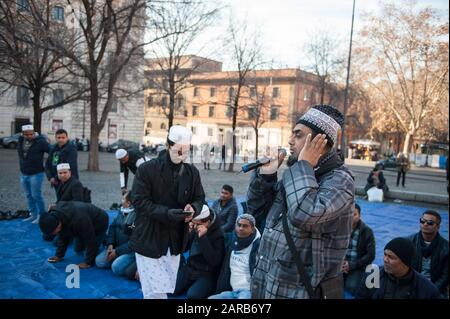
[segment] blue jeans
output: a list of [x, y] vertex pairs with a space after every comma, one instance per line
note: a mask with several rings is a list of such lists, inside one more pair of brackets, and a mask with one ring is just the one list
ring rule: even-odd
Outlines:
[[250, 290], [246, 289], [237, 289], [239, 290], [231, 291], [225, 291], [219, 294], [213, 295], [208, 298], [209, 299], [251, 299], [251, 295]]
[[32, 175], [21, 175], [20, 180], [21, 185], [25, 192], [27, 200], [28, 209], [32, 215], [36, 216], [46, 211], [44, 200], [42, 196], [42, 192], [41, 189], [44, 178], [44, 172]]
[[106, 250], [104, 250], [99, 254], [97, 256], [95, 262], [97, 267], [105, 269], [110, 268], [114, 274], [120, 276], [124, 276], [127, 268], [135, 262], [135, 253], [125, 254], [118, 257], [112, 262], [106, 260]]

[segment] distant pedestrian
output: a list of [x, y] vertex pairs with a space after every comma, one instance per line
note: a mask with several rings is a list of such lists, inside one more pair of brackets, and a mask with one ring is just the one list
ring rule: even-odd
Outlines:
[[396, 165], [398, 174], [397, 175], [397, 184], [396, 182], [397, 188], [399, 185], [400, 179], [402, 176], [402, 187], [405, 187], [405, 179], [406, 173], [409, 169], [410, 167], [410, 163], [405, 153], [399, 153], [399, 154], [396, 161]]

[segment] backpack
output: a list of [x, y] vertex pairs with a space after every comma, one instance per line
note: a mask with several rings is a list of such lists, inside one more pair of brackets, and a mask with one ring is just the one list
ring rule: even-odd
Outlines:
[[91, 190], [88, 188], [84, 186], [83, 187], [83, 202], [90, 203], [91, 203]]

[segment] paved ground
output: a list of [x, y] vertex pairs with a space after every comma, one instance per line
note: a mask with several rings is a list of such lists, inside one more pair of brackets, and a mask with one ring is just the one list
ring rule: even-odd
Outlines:
[[[92, 190], [92, 199], [94, 204], [105, 209], [109, 208], [111, 203], [120, 201], [119, 176], [119, 164], [112, 153], [100, 153], [100, 172], [86, 172], [88, 153], [79, 151], [79, 157], [80, 181]], [[26, 202], [19, 183], [19, 169], [17, 151], [4, 149], [0, 149], [0, 210], [8, 210], [26, 209]], [[236, 196], [246, 195], [250, 174], [222, 172], [218, 170], [218, 164], [213, 163], [209, 171], [203, 169], [201, 164], [196, 165], [200, 171], [205, 192], [208, 199], [217, 198], [221, 185], [227, 183], [234, 187]], [[439, 194], [446, 195], [446, 186], [445, 171], [425, 168], [413, 168], [407, 177], [405, 190], [409, 191]], [[373, 166], [373, 163], [361, 161], [351, 161], [350, 167], [354, 173], [357, 186], [364, 186], [369, 172]], [[47, 204], [56, 200], [54, 190], [50, 188], [49, 183], [45, 181], [43, 187], [43, 193]], [[396, 171], [384, 171], [390, 189], [398, 189], [395, 185]], [[134, 175], [130, 175], [130, 186]], [[448, 211], [448, 207], [441, 207]]]

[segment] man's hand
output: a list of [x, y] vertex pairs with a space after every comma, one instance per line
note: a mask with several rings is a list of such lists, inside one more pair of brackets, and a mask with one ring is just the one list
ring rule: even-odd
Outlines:
[[79, 264], [78, 263], [78, 267], [81, 269], [86, 269], [91, 267], [92, 266], [84, 262]]
[[168, 216], [169, 220], [173, 221], [174, 222], [180, 222], [185, 220], [186, 216], [186, 215], [182, 213], [184, 211], [181, 209], [168, 209]]
[[184, 209], [184, 211], [188, 211], [191, 212], [191, 215], [187, 216], [186, 217], [184, 220], [185, 223], [189, 223], [193, 218], [193, 216], [195, 212], [195, 211], [191, 205], [189, 204], [187, 204]]
[[49, 204], [48, 208], [48, 212], [49, 211], [55, 207], [56, 207], [56, 204]]
[[56, 263], [61, 261], [62, 259], [62, 258], [55, 256], [51, 257], [46, 260], [51, 263]]
[[52, 177], [50, 180], [50, 182], [52, 186], [56, 186], [58, 184], [58, 180]]
[[198, 225], [196, 229], [197, 231], [197, 233], [199, 238], [203, 236], [207, 233], [208, 229], [205, 225]]
[[311, 142], [311, 134], [307, 135], [305, 144], [298, 157], [298, 161], [304, 160], [310, 163], [312, 167], [316, 167], [321, 156], [324, 154], [327, 143], [326, 134], [317, 134], [315, 138]]
[[111, 262], [117, 258], [117, 254], [115, 250], [116, 249], [112, 249], [108, 254], [107, 257], [107, 261], [110, 262]]
[[276, 173], [278, 168], [279, 168], [283, 161], [286, 155], [284, 152], [279, 152], [281, 151], [277, 150], [277, 153], [271, 152], [270, 157], [269, 155], [270, 161], [270, 162], [260, 167], [260, 174], [266, 175], [270, 175]]
[[348, 261], [344, 261], [342, 267], [342, 272], [344, 273], [348, 273], [349, 271], [349, 265]]

